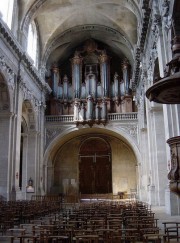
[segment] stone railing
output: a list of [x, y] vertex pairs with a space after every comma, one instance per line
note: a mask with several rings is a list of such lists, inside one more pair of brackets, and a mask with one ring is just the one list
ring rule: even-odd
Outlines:
[[[109, 113], [108, 116], [108, 120], [113, 122], [114, 121], [124, 121], [124, 120], [128, 121], [132, 121], [137, 120], [137, 112], [133, 112], [129, 113]], [[52, 115], [44, 117], [46, 118], [46, 122], [65, 122], [70, 123], [74, 122], [74, 116], [72, 115]]]
[[113, 121], [128, 120], [137, 120], [137, 112], [134, 112], [130, 113], [109, 113], [108, 116], [108, 120]]
[[48, 122], [74, 122], [74, 116], [72, 115], [49, 115], [51, 116], [46, 116], [45, 118], [47, 123]]

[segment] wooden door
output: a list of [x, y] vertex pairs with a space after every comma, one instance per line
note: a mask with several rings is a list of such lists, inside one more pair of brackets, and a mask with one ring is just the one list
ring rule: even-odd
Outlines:
[[[95, 139], [97, 140], [92, 139], [91, 143], [87, 142], [84, 149], [81, 149], [79, 168], [79, 191], [82, 193], [80, 194], [110, 193], [112, 192], [112, 176], [111, 159], [110, 150], [108, 146], [104, 146], [103, 141], [101, 140]], [[86, 146], [90, 146], [90, 149], [89, 147], [87, 148]]]

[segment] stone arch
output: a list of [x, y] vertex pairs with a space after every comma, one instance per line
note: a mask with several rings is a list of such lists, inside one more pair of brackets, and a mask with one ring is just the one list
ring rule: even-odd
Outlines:
[[[76, 165], [74, 167], [75, 176], [72, 179], [77, 182], [75, 187], [78, 187], [78, 182], [76, 181], [77, 177], [77, 172], [78, 156], [76, 156], [79, 152], [80, 144], [79, 138], [83, 136], [92, 136], [92, 134], [97, 134], [104, 137], [112, 137], [113, 141], [119, 141], [119, 146], [125, 148], [129, 155], [129, 151], [133, 157], [134, 165], [134, 171], [136, 171], [133, 176], [134, 180], [137, 184], [137, 190], [139, 186], [138, 181], [139, 172], [138, 168], [141, 162], [139, 150], [137, 145], [134, 139], [125, 132], [121, 130], [109, 128], [104, 129], [102, 128], [90, 128], [78, 129], [74, 127], [67, 131], [60, 134], [55, 138], [47, 148], [45, 152], [44, 159], [44, 176], [45, 180], [43, 183], [45, 188], [45, 192], [49, 194], [50, 190], [53, 194], [58, 192], [59, 178], [64, 176], [64, 179], [69, 179], [65, 183], [69, 183], [70, 175], [65, 172], [66, 176], [65, 177], [62, 173], [59, 177], [59, 171], [55, 171], [58, 173], [54, 175], [54, 168], [58, 166], [57, 162], [58, 160], [59, 166], [62, 162], [62, 166], [67, 167], [65, 160], [63, 157], [66, 158], [71, 155], [71, 156], [75, 155], [75, 159], [74, 160]], [[116, 182], [113, 190], [116, 192], [119, 190], [118, 185], [118, 181], [116, 178]], [[55, 181], [55, 186], [53, 192], [49, 189], [53, 187], [54, 179]], [[135, 183], [131, 183], [131, 187], [135, 187]], [[66, 149], [65, 149], [63, 154], [64, 145]], [[121, 189], [125, 191], [125, 187]], [[78, 143], [78, 150], [73, 148], [77, 148]], [[72, 151], [67, 150], [72, 148]], [[73, 141], [73, 138], [77, 139]], [[61, 158], [61, 161], [58, 159]], [[126, 187], [126, 185], [123, 186]], [[63, 192], [63, 188], [62, 189]]]

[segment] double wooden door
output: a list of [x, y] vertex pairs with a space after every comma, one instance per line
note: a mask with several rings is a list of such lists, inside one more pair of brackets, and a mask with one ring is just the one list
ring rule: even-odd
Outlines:
[[107, 155], [95, 156], [97, 155], [85, 155], [87, 156], [82, 156], [79, 165], [79, 190], [81, 194], [110, 193], [112, 192], [112, 173], [110, 157]]

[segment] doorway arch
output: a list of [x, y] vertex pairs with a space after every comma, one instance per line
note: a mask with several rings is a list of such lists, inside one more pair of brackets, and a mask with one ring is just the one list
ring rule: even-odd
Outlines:
[[[78, 194], [80, 192], [79, 187], [79, 172], [80, 154], [81, 148], [85, 141], [88, 141], [89, 138], [100, 138], [109, 146], [111, 154], [112, 174], [111, 172], [112, 180], [112, 194], [116, 195], [120, 191], [130, 193], [130, 189], [136, 189], [139, 181], [139, 177], [137, 165], [138, 161], [138, 157], [133, 148], [132, 143], [131, 145], [116, 133], [112, 131], [108, 133], [108, 130], [94, 128], [77, 130], [59, 138], [61, 138], [58, 142], [55, 138], [53, 146], [48, 148], [46, 152], [49, 151], [45, 156], [46, 166], [45, 170], [47, 181], [45, 192], [49, 194], [57, 195], [61, 193], [65, 195], [69, 195], [69, 187], [74, 187], [74, 191]], [[93, 140], [92, 139], [90, 145], [91, 145]]]
[[91, 137], [82, 142], [80, 149], [79, 156], [79, 192], [82, 194], [108, 193], [112, 193], [112, 168], [111, 153], [111, 149], [109, 145], [103, 138], [97, 137]]

